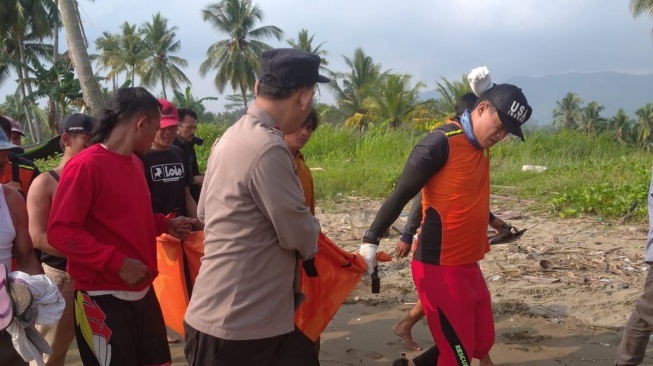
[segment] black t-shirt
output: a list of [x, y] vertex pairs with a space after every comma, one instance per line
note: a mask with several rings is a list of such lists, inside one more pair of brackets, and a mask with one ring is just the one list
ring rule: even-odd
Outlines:
[[184, 152], [186, 156], [188, 164], [187, 167], [191, 177], [189, 186], [192, 197], [198, 202], [201, 187], [200, 185], [192, 184], [193, 178], [195, 176], [200, 175], [198, 163], [195, 149], [195, 145], [192, 141], [190, 142], [185, 140], [178, 136], [176, 136], [174, 140], [173, 144], [180, 147]]
[[185, 201], [185, 189], [192, 181], [192, 175], [188, 173], [188, 163], [185, 155], [182, 149], [173, 145], [166, 151], [161, 151], [150, 149], [142, 158], [145, 168], [145, 174], [150, 192], [153, 212], [156, 213], [168, 214], [174, 211], [178, 215], [187, 216]]

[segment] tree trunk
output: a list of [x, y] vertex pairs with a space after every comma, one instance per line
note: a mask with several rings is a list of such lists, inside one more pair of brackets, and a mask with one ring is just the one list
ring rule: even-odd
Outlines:
[[[33, 142], [40, 142], [42, 139], [38, 118], [35, 117], [31, 109], [32, 103], [27, 97], [32, 95], [33, 91], [32, 92], [31, 84], [27, 79], [28, 77], [27, 72], [24, 66], [27, 62], [25, 55], [23, 40], [22, 36], [17, 36], [17, 42], [21, 64], [18, 69], [20, 81], [22, 79], [23, 90], [22, 88], [24, 106], [26, 111], [26, 118], [28, 119], [28, 123], [32, 123], [32, 134]], [[24, 91], [26, 87], [27, 92]]]
[[96, 114], [100, 113], [104, 106], [104, 102], [102, 93], [99, 84], [94, 75], [82, 33], [81, 26], [75, 5], [75, 0], [59, 0], [59, 10], [60, 10], [70, 53], [77, 74], [80, 81], [83, 97], [85, 102], [89, 107], [92, 114]]
[[32, 121], [29, 113], [29, 109], [26, 103], [26, 94], [24, 84], [23, 82], [22, 69], [20, 66], [16, 66], [16, 71], [18, 79], [18, 89], [20, 96], [20, 103], [23, 107], [25, 114], [26, 123], [29, 131], [30, 136], [32, 141], [36, 141], [32, 126]]
[[[53, 67], [56, 67], [59, 56], [58, 52], [59, 48], [59, 22], [58, 17], [53, 23], [53, 29], [52, 33], [53, 43], [53, 62], [52, 60]], [[56, 123], [60, 118], [60, 112], [59, 114], [60, 109], [59, 105], [50, 98], [50, 103], [52, 104], [51, 108], [54, 107], [54, 114], [50, 117], [54, 118], [55, 124], [55, 130], [52, 131], [56, 135], [57, 131], [56, 130]], [[58, 6], [58, 0], [55, 0], [55, 6], [59, 7]]]
[[243, 82], [241, 81], [240, 87], [241, 91], [241, 95], [243, 100], [244, 107], [247, 108], [248, 104], [247, 97], [247, 89]]
[[162, 87], [163, 91], [163, 99], [167, 100], [166, 92], [165, 89], [165, 79], [164, 79], [165, 77], [163, 73], [161, 76]]

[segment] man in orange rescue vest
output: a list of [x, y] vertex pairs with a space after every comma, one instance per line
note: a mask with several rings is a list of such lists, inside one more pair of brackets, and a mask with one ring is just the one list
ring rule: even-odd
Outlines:
[[511, 133], [523, 139], [522, 126], [533, 112], [520, 88], [509, 84], [498, 84], [481, 94], [473, 110], [462, 114], [459, 122], [451, 122], [429, 133], [412, 151], [394, 191], [382, 206], [370, 228], [365, 234], [359, 251], [368, 264], [368, 271], [373, 268], [375, 255], [381, 235], [398, 217], [406, 203], [421, 190], [423, 219], [419, 236], [419, 244], [413, 256], [412, 267], [413, 276], [431, 331], [439, 350], [438, 366], [470, 365], [473, 358], [484, 359], [494, 343], [495, 333], [489, 292], [478, 263], [490, 249], [486, 234], [489, 208], [489, 148]]

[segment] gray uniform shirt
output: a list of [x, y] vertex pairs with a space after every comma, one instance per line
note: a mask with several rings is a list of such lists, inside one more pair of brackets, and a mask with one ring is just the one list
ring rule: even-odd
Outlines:
[[293, 161], [281, 131], [275, 128], [276, 123], [266, 111], [253, 104], [246, 115], [228, 129], [212, 148], [198, 205], [198, 217], [205, 225], [205, 253], [184, 320], [195, 329], [218, 338], [233, 340], [262, 339], [293, 331], [294, 299], [293, 284], [297, 258], [308, 259], [314, 256], [319, 232], [319, 223], [306, 206], [300, 184], [296, 175]]

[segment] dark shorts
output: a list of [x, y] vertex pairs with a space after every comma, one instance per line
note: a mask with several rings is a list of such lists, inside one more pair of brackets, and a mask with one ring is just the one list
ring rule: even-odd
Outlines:
[[292, 332], [274, 337], [252, 340], [227, 340], [214, 337], [198, 331], [184, 322], [186, 344], [185, 353], [189, 366], [241, 366], [245, 365], [252, 366], [319, 366], [318, 358], [314, 348], [314, 343], [300, 331], [296, 329]]
[[4, 331], [0, 331], [0, 365], [5, 366], [28, 366], [28, 362], [24, 361], [22, 358], [14, 348], [12, 341], [11, 336], [6, 330], [2, 330]]
[[111, 295], [91, 296], [82, 291], [75, 291], [75, 334], [81, 358], [85, 366], [110, 366], [171, 365], [171, 357], [167, 341], [165, 325], [159, 304], [153, 289], [151, 287], [143, 299], [135, 301], [125, 301]]

